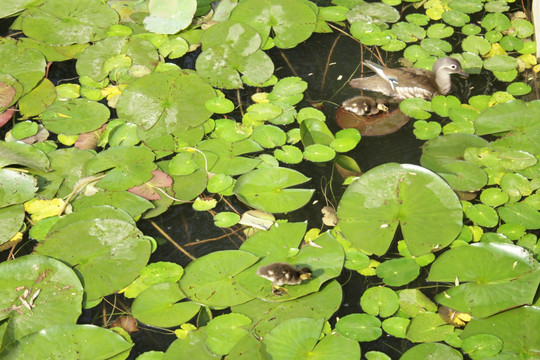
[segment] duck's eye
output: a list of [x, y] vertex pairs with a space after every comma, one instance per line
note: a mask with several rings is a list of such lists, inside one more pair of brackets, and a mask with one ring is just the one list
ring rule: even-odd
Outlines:
[[451, 70], [456, 70], [457, 69], [457, 65], [453, 64], [449, 66]]

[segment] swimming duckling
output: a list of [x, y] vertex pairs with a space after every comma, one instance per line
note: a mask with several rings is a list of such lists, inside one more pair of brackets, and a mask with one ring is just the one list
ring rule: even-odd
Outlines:
[[274, 263], [261, 267], [257, 270], [257, 274], [262, 277], [271, 281], [272, 281], [272, 292], [274, 295], [281, 296], [283, 292], [287, 292], [287, 289], [280, 286], [285, 285], [297, 285], [302, 283], [303, 281], [311, 278], [312, 272], [309, 268], [305, 267], [299, 270], [287, 263]]
[[374, 99], [369, 97], [363, 96], [357, 96], [350, 99], [345, 100], [342, 105], [345, 110], [355, 114], [359, 116], [366, 116], [375, 115], [381, 112], [388, 112], [387, 101], [383, 99]]

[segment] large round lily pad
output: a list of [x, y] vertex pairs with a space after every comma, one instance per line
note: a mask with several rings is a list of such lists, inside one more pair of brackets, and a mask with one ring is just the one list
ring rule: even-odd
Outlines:
[[4, 169], [0, 169], [0, 207], [2, 207], [22, 203], [33, 198], [35, 193], [37, 190], [37, 181], [34, 177], [19, 171]]
[[367, 172], [349, 186], [342, 197], [337, 212], [340, 226], [347, 239], [357, 247], [368, 253], [383, 255], [389, 248], [398, 225], [400, 225], [407, 246], [412, 255], [418, 256], [441, 249], [451, 243], [462, 230], [462, 210], [458, 198], [445, 181], [427, 169], [414, 165], [389, 163], [377, 167]]
[[168, 131], [174, 134], [181, 134], [190, 129], [199, 126], [213, 114], [205, 106], [206, 101], [215, 97], [215, 92], [212, 87], [203, 81], [196, 73], [183, 71], [178, 68], [164, 72], [156, 72], [132, 82], [123, 92], [117, 104], [117, 111], [120, 118], [135, 124], [144, 130], [148, 130], [159, 120], [163, 121]]
[[[92, 325], [61, 325], [51, 327], [31, 334], [21, 339], [10, 344], [0, 352], [0, 358], [7, 360], [60, 358], [63, 359], [110, 359], [122, 353], [127, 352], [134, 344], [127, 341], [120, 335], [110, 330]], [[119, 358], [125, 358], [128, 354], [126, 353], [119, 356]]]
[[113, 219], [94, 219], [74, 222], [66, 225], [49, 234], [45, 240], [38, 245], [36, 252], [42, 255], [52, 256], [72, 266], [81, 278], [85, 289], [85, 302], [94, 301], [119, 290], [128, 285], [138, 276], [140, 271], [148, 261], [151, 249], [151, 242], [134, 226], [124, 221]]
[[[81, 306], [83, 294], [83, 289], [80, 281], [74, 271], [62, 262], [52, 258], [38, 255], [27, 255], [12, 261], [0, 263], [0, 291], [2, 295], [0, 299], [0, 320], [8, 319], [3, 340], [5, 344], [12, 342], [28, 334], [39, 331], [51, 326], [65, 324], [74, 324], [81, 313]], [[37, 355], [29, 358], [41, 358]]]
[[46, 63], [45, 57], [38, 50], [20, 48], [12, 44], [2, 44], [0, 47], [0, 73], [9, 74], [19, 82], [23, 87], [23, 94], [30, 92], [44, 76]]
[[109, 119], [110, 113], [109, 109], [103, 104], [93, 101], [85, 99], [71, 99], [73, 100], [55, 102], [42, 113], [42, 122], [46, 129], [56, 134], [75, 135], [88, 132], [93, 131], [101, 127]]
[[483, 318], [508, 308], [532, 303], [540, 281], [540, 269], [537, 263], [524, 248], [515, 245], [498, 243], [478, 243], [473, 245], [457, 247], [444, 253], [433, 263], [427, 281], [459, 282], [459, 285], [448, 289], [436, 297], [437, 302], [458, 311], [471, 314], [476, 317]]
[[112, 8], [98, 0], [49, 0], [39, 6], [31, 8], [22, 15], [22, 28], [25, 35], [36, 40], [49, 44], [59, 45], [80, 44], [99, 40], [105, 37], [109, 27], [117, 23], [119, 18], [117, 13]]

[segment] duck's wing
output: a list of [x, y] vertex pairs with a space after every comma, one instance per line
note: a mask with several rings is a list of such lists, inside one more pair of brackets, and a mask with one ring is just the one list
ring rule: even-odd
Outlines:
[[360, 89], [373, 91], [381, 93], [388, 96], [396, 96], [396, 93], [391, 84], [386, 80], [377, 75], [372, 76], [352, 79], [349, 83], [351, 87]]
[[397, 80], [397, 84], [395, 88], [397, 95], [403, 99], [416, 97], [430, 100], [434, 95], [438, 94], [439, 90], [433, 73], [427, 70], [416, 68], [401, 68], [398, 74], [396, 74]]

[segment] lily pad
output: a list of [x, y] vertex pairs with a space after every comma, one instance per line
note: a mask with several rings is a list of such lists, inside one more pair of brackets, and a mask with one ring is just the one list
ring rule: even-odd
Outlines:
[[456, 195], [441, 178], [425, 169], [414, 165], [389, 163], [370, 170], [349, 186], [342, 197], [338, 209], [339, 224], [347, 239], [363, 251], [380, 255], [385, 254], [391, 243], [398, 225], [400, 225], [405, 240], [412, 255], [417, 256], [441, 249], [451, 243], [461, 231], [462, 210]]
[[43, 55], [37, 50], [20, 48], [15, 45], [5, 43], [5, 44], [0, 45], [0, 74], [9, 74], [19, 82], [23, 88], [23, 94], [30, 92], [41, 80], [45, 75], [45, 71], [46, 61]]
[[281, 323], [294, 317], [298, 317], [318, 319], [322, 317], [327, 320], [335, 313], [340, 306], [342, 299], [342, 290], [340, 284], [335, 280], [323, 285], [319, 291], [298, 298], [293, 301], [275, 302], [270, 302], [265, 299], [256, 298], [246, 303], [232, 307], [233, 312], [244, 314], [253, 320], [254, 327], [253, 329], [259, 337], [263, 337], [276, 326]]
[[400, 358], [400, 360], [410, 360], [425, 359], [430, 358], [434, 360], [462, 360], [463, 358], [460, 352], [446, 345], [438, 343], [423, 343], [415, 346], [405, 352]]
[[237, 343], [244, 337], [248, 335], [247, 327], [252, 323], [252, 320], [245, 315], [233, 313], [229, 313], [213, 318], [207, 325], [207, 332], [208, 336], [206, 342], [209, 349], [215, 354], [224, 355], [228, 354]]
[[197, 8], [197, 0], [150, 0], [148, 4], [149, 14], [144, 20], [145, 29], [151, 32], [161, 34], [174, 34], [187, 27], [191, 24], [194, 15]]
[[418, 277], [420, 271], [420, 267], [413, 259], [400, 258], [402, 259], [396, 259], [386, 260], [377, 267], [377, 276], [383, 279], [384, 283], [390, 286], [401, 286], [409, 283]]
[[257, 30], [261, 38], [263, 44], [268, 40], [271, 29], [275, 35], [274, 42], [279, 48], [291, 48], [305, 40], [311, 35], [315, 28], [316, 22], [316, 14], [312, 8], [306, 3], [300, 0], [270, 0], [262, 2], [258, 0], [246, 0], [238, 4], [231, 13], [230, 19], [236, 21], [248, 24]]
[[132, 305], [133, 316], [139, 321], [151, 326], [162, 327], [169, 327], [178, 326], [188, 321], [197, 314], [201, 306], [191, 301], [179, 301], [185, 298], [184, 294], [180, 289], [178, 284], [173, 282], [166, 282], [153, 285], [141, 292], [135, 299]]
[[[129, 350], [134, 344], [125, 339], [120, 335], [110, 330], [92, 325], [60, 325], [51, 327], [28, 335], [10, 344], [0, 352], [0, 356], [7, 360], [48, 358], [52, 357], [71, 358], [75, 352], [79, 358], [92, 359], [109, 359], [118, 355], [120, 358], [127, 357]], [[95, 344], [102, 344], [96, 347]]]
[[441, 304], [461, 312], [467, 313], [480, 318], [486, 317], [508, 308], [532, 303], [540, 280], [540, 270], [536, 261], [530, 257], [529, 253], [521, 247], [509, 244], [495, 243], [478, 243], [473, 245], [457, 247], [445, 252], [432, 264], [428, 281], [460, 282], [455, 286], [436, 296], [436, 300]]
[[351, 314], [343, 317], [336, 323], [336, 330], [344, 336], [350, 339], [362, 342], [367, 342], [376, 340], [382, 335], [381, 322], [378, 318], [372, 315], [364, 314]]
[[371, 287], [364, 292], [360, 300], [360, 304], [365, 312], [371, 315], [383, 317], [388, 317], [394, 314], [399, 308], [399, 297], [391, 288], [379, 286], [380, 287]]
[[206, 109], [205, 104], [207, 100], [215, 97], [215, 93], [211, 86], [204, 82], [197, 74], [176, 69], [163, 72], [156, 72], [138, 79], [131, 83], [123, 92], [117, 104], [117, 111], [120, 118], [135, 124], [144, 130], [148, 130], [159, 121], [163, 121], [169, 133], [180, 134], [191, 128], [197, 127], [207, 120], [212, 113]]
[[180, 281], [181, 288], [188, 298], [198, 303], [210, 306], [231, 306], [243, 303], [253, 299], [253, 296], [242, 289], [233, 277], [247, 268], [257, 261], [258, 257], [250, 253], [243, 251], [234, 251], [217, 251], [204, 256], [192, 262], [186, 267], [184, 275]]
[[37, 332], [55, 325], [74, 324], [81, 313], [81, 305], [83, 293], [83, 288], [80, 281], [71, 268], [60, 261], [50, 257], [35, 255], [28, 255], [0, 264], [0, 289], [4, 295], [0, 300], [1, 315], [0, 319], [7, 321], [3, 339], [4, 345], [20, 339], [26, 335]]
[[244, 202], [258, 210], [274, 213], [279, 213], [293, 211], [305, 205], [310, 199], [314, 193], [314, 189], [303, 189], [293, 188], [289, 189], [289, 187], [304, 183], [310, 179], [295, 170], [284, 168], [262, 168], [254, 170], [239, 177], [234, 188], [234, 193]]
[[[95, 219], [72, 222], [50, 233], [46, 240], [40, 243], [35, 252], [41, 255], [53, 256], [74, 268], [84, 284], [86, 302], [94, 301], [119, 290], [128, 285], [136, 278], [140, 271], [147, 263], [150, 255], [151, 243], [136, 227], [124, 221], [113, 219]], [[78, 236], [74, 237], [75, 232]]]
[[278, 325], [263, 338], [262, 343], [262, 348], [266, 353], [271, 354], [273, 359], [278, 360], [290, 359], [294, 354], [305, 353], [312, 351], [317, 343], [323, 327], [323, 323], [322, 319], [299, 318], [293, 318]]
[[1, 245], [9, 241], [21, 228], [23, 224], [24, 216], [24, 207], [22, 204], [3, 207], [0, 208], [0, 245]]
[[43, 112], [42, 117], [43, 124], [47, 130], [57, 134], [72, 135], [76, 135], [96, 130], [109, 120], [110, 112], [106, 106], [98, 102], [85, 99], [73, 99], [66, 101], [59, 101], [54, 103]]
[[23, 14], [21, 23], [23, 32], [29, 37], [45, 43], [58, 45], [81, 44], [96, 41], [105, 38], [109, 27], [118, 23], [118, 14], [112, 8], [98, 0], [54, 0], [47, 1], [41, 5], [29, 9]]
[[540, 326], [540, 309], [535, 306], [525, 306], [514, 309], [511, 309], [484, 319], [472, 319], [468, 324], [462, 334], [462, 339], [467, 339], [475, 335], [482, 334], [491, 334], [501, 339], [503, 343], [502, 353], [510, 357], [537, 357], [539, 353], [537, 345], [540, 341], [540, 334], [534, 330]]
[[449, 325], [436, 313], [427, 312], [419, 314], [412, 319], [407, 331], [407, 339], [413, 342], [430, 342], [443, 341], [446, 335], [453, 332], [455, 328], [451, 325]]
[[34, 177], [19, 171], [4, 169], [0, 169], [0, 208], [11, 205], [23, 203], [33, 198], [35, 193], [37, 190], [37, 181]]

